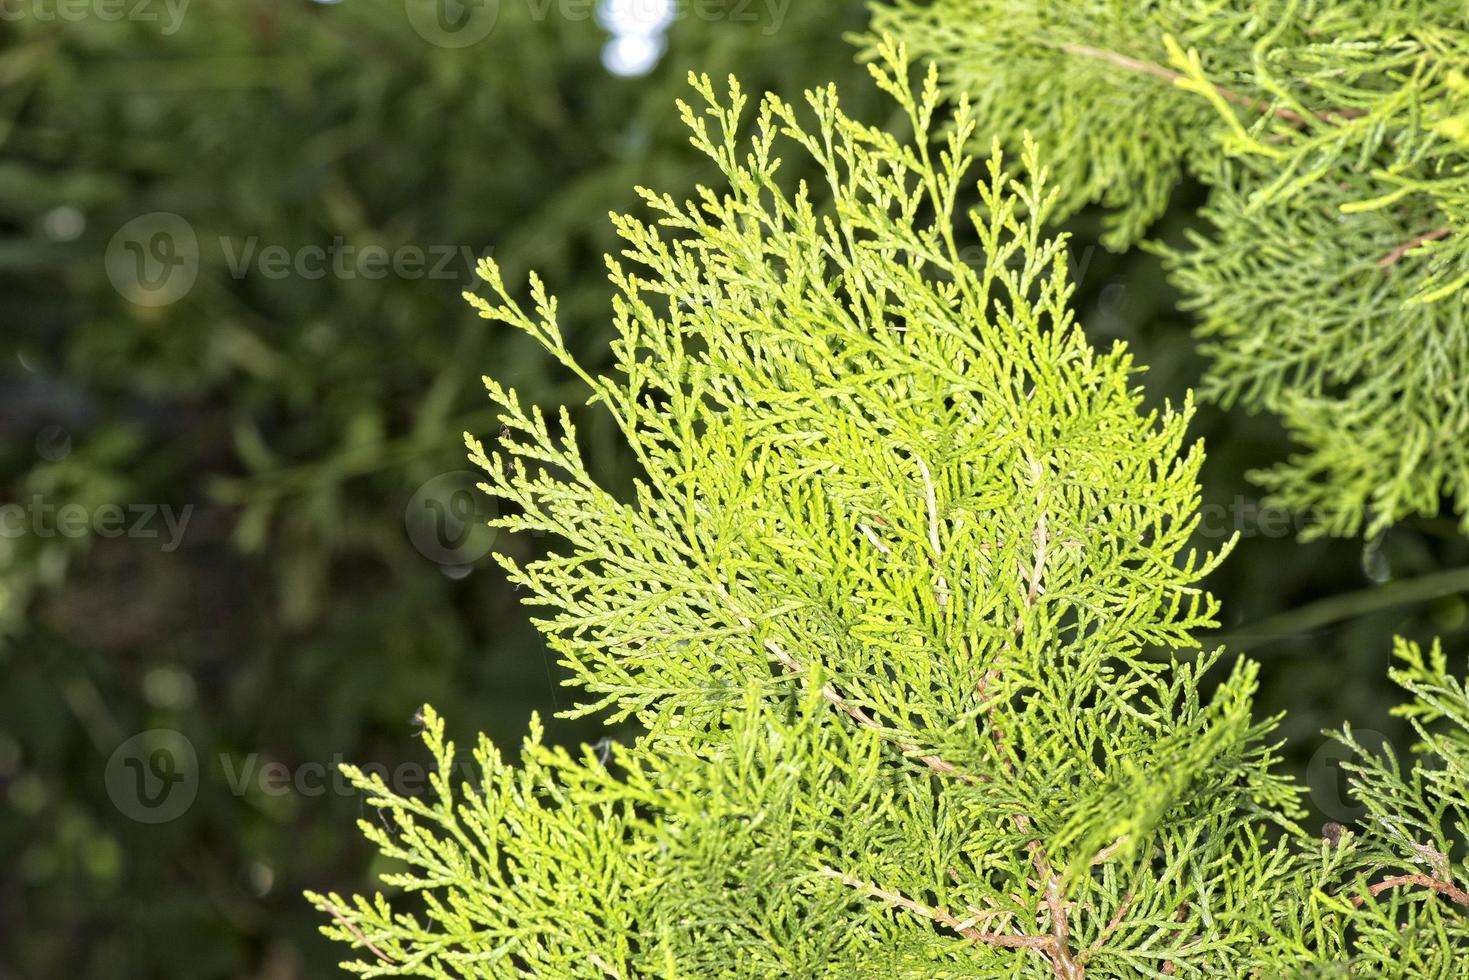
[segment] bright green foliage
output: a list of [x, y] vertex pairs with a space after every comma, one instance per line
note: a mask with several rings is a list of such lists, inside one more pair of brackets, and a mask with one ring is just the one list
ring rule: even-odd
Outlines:
[[1410, 719], [1420, 741], [1413, 749], [1422, 761], [1406, 767], [1388, 747], [1374, 754], [1357, 743], [1348, 728], [1339, 738], [1357, 751], [1361, 759], [1350, 767], [1354, 794], [1367, 813], [1359, 830], [1343, 840], [1351, 870], [1359, 881], [1353, 892], [1366, 897], [1353, 919], [1356, 959], [1362, 975], [1459, 977], [1469, 968], [1469, 863], [1465, 856], [1465, 841], [1469, 834], [1469, 693], [1463, 681], [1449, 673], [1446, 656], [1436, 642], [1426, 658], [1419, 645], [1399, 639], [1394, 650], [1403, 665], [1389, 673], [1414, 699], [1395, 712]]
[[[831, 88], [807, 94], [814, 125], [773, 95], [761, 102], [750, 142], [737, 138], [745, 99], [735, 82], [721, 101], [706, 78], [693, 79], [704, 106], [682, 108], [696, 145], [718, 163], [729, 184], [685, 203], [645, 192], [658, 224], [618, 217], [624, 261], [613, 261], [616, 376], [590, 374], [562, 344], [554, 300], [532, 279], [532, 313], [522, 312], [490, 261], [480, 266], [494, 299], [470, 298], [486, 317], [517, 325], [539, 340], [617, 420], [644, 472], [622, 498], [588, 475], [567, 411], [550, 418], [490, 379], [503, 427], [496, 451], [469, 441], [512, 530], [552, 533], [563, 548], [528, 564], [501, 559], [588, 699], [580, 709], [636, 718], [647, 732], [610, 759], [546, 748], [535, 724], [517, 768], [481, 739], [477, 774], [458, 783], [440, 718], [428, 711], [425, 738], [439, 766], [431, 800], [408, 798], [351, 769], [382, 818], [361, 825], [385, 855], [407, 865], [386, 883], [423, 896], [425, 912], [407, 913], [387, 899], [313, 895], [333, 937], [356, 945], [362, 975], [610, 977], [904, 977], [1278, 975], [1339, 959], [1355, 910], [1335, 895], [1348, 872], [1376, 870], [1388, 848], [1301, 846], [1295, 787], [1271, 771], [1276, 758], [1251, 710], [1255, 666], [1241, 660], [1204, 703], [1205, 676], [1220, 655], [1185, 660], [1193, 631], [1211, 624], [1216, 605], [1196, 584], [1219, 558], [1183, 551], [1197, 520], [1199, 447], [1182, 450], [1189, 409], [1144, 412], [1126, 351], [1094, 352], [1070, 315], [1062, 241], [1041, 236], [1055, 198], [1029, 144], [1022, 178], [1006, 174], [997, 149], [981, 170], [973, 224], [985, 250], [981, 268], [965, 265], [953, 240], [955, 200], [966, 183], [971, 117], [962, 101], [936, 154], [928, 139], [940, 98], [934, 73], [914, 96], [903, 51], [886, 47], [874, 75], [912, 121], [912, 145], [845, 117]], [[828, 209], [778, 180], [776, 144], [810, 155], [827, 176]]]
[[1426, 3], [1334, 2], [1124, 3], [1114, 0], [1033, 3], [951, 0], [922, 5], [903, 0], [876, 10], [875, 28], [905, 38], [919, 54], [934, 57], [975, 104], [979, 136], [1016, 141], [1024, 129], [1054, 148], [1063, 215], [1093, 201], [1117, 208], [1106, 242], [1117, 248], [1133, 243], [1162, 211], [1172, 188], [1186, 172], [1210, 185], [1208, 236], [1194, 235], [1191, 250], [1167, 252], [1175, 278], [1202, 319], [1200, 334], [1214, 362], [1202, 388], [1209, 397], [1279, 413], [1304, 452], [1256, 477], [1285, 505], [1313, 512], [1312, 534], [1375, 533], [1409, 513], [1437, 513], [1446, 494], [1469, 522], [1469, 316], [1469, 235], [1469, 23], [1458, 0]]

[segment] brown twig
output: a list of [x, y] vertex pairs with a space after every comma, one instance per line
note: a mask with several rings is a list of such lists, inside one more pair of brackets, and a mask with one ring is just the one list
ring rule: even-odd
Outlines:
[[[1451, 899], [1451, 900], [1469, 909], [1469, 893], [1450, 882], [1437, 879], [1421, 873], [1390, 877], [1369, 887], [1367, 892], [1374, 897], [1389, 889], [1406, 885], [1413, 885], [1428, 888]], [[1359, 895], [1352, 899], [1354, 907], [1361, 907], [1367, 899]]]
[[1044, 901], [1050, 913], [1051, 935], [1046, 951], [1050, 959], [1057, 980], [1083, 980], [1085, 969], [1083, 963], [1072, 956], [1068, 943], [1069, 927], [1069, 917], [1062, 893], [1060, 879], [1051, 869], [1039, 841], [1032, 841], [1029, 846], [1033, 863], [1041, 880]]
[[1013, 766], [1004, 757], [1005, 734], [999, 724], [992, 719], [990, 712], [991, 706], [984, 703], [991, 685], [999, 679], [999, 671], [991, 668], [975, 684], [976, 693], [982, 705], [986, 728], [995, 747], [1001, 768], [1007, 773], [1013, 772]]
[[[1132, 71], [1147, 74], [1172, 83], [1186, 80], [1188, 76], [1155, 63], [1133, 58], [1117, 52], [1082, 44], [1063, 42], [1057, 46], [1066, 53], [1106, 61]], [[1268, 101], [1252, 98], [1216, 84], [1213, 89], [1225, 100], [1262, 114], [1273, 112], [1275, 116], [1301, 128], [1307, 124], [1307, 118], [1290, 109], [1272, 106]], [[1312, 115], [1318, 120], [1356, 118], [1365, 114], [1365, 110], [1348, 108], [1329, 110]]]
[[876, 536], [869, 526], [863, 523], [858, 523], [858, 529], [864, 536], [879, 552], [885, 556], [890, 555], [891, 549]]
[[[1189, 913], [1189, 902], [1183, 902], [1174, 917], [1174, 921], [1182, 923], [1187, 921]], [[1171, 976], [1177, 972], [1177, 966], [1173, 960], [1169, 959], [1164, 961], [1162, 965], [1161, 972], [1166, 975]]]
[[[924, 753], [918, 746], [903, 740], [894, 740], [895, 744], [906, 753], [917, 755], [918, 759], [934, 771], [944, 775], [953, 775], [965, 782], [979, 782], [981, 778], [960, 771], [956, 766], [936, 754]], [[862, 708], [847, 701], [829, 681], [820, 690], [822, 697], [835, 707], [865, 727], [885, 735], [883, 727]], [[807, 672], [806, 667], [789, 654], [775, 640], [766, 638], [764, 647], [790, 672], [803, 675]], [[743, 626], [752, 632], [755, 628], [755, 623], [736, 608], [728, 591], [722, 583], [716, 583], [716, 589], [724, 600], [728, 603]]]
[[1093, 955], [1103, 947], [1106, 941], [1120, 926], [1135, 898], [1134, 893], [1129, 893], [1125, 897], [1111, 919], [1093, 943], [1078, 956], [1078, 961], [1083, 964]]
[[[1185, 80], [1188, 76], [1152, 62], [1137, 59], [1109, 50], [1072, 42], [1063, 42], [1057, 46], [1066, 53], [1103, 60], [1135, 72], [1145, 73], [1172, 83]], [[1233, 100], [1239, 97], [1232, 94], [1224, 96]]]
[[395, 965], [395, 961], [389, 957], [378, 948], [352, 923], [345, 916], [335, 905], [329, 902], [322, 902], [320, 906], [321, 910], [325, 911], [363, 945], [368, 950], [382, 961], [391, 965]]
[[1445, 226], [1416, 236], [1408, 241], [1399, 245], [1378, 261], [1379, 267], [1390, 267], [1398, 262], [1411, 250], [1425, 243], [1444, 238], [1453, 231], [1450, 227]]
[[929, 543], [934, 553], [933, 560], [938, 580], [936, 595], [937, 604], [942, 608], [947, 605], [949, 591], [947, 582], [941, 569], [942, 553], [935, 488], [929, 469], [921, 456], [915, 455], [924, 483], [928, 522]]
[[1046, 949], [1052, 942], [1051, 937], [999, 934], [986, 932], [965, 924], [942, 907], [929, 907], [899, 893], [884, 889], [874, 884], [836, 870], [828, 866], [823, 866], [819, 869], [821, 874], [862, 892], [867, 896], [877, 898], [949, 928], [965, 938], [982, 942], [996, 947]]
[[1130, 839], [1130, 835], [1123, 834], [1115, 841], [1098, 852], [1091, 860], [1091, 865], [1096, 866], [1104, 863], [1124, 847]]

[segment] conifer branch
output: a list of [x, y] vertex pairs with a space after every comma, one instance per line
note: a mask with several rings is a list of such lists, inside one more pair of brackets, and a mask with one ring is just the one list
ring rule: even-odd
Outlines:
[[[1069, 54], [1101, 60], [1133, 72], [1150, 75], [1175, 85], [1190, 80], [1188, 75], [1155, 63], [1134, 58], [1114, 51], [1074, 42], [1061, 42], [1056, 47]], [[1216, 84], [1213, 91], [1227, 101], [1262, 114], [1270, 109], [1270, 103], [1251, 98]], [[1296, 125], [1304, 125], [1305, 119], [1289, 109], [1277, 109], [1276, 114], [1281, 118]]]
[[616, 980], [621, 980], [622, 974], [616, 970], [601, 957], [597, 954], [593, 953], [589, 958], [590, 962], [604, 973], [603, 974]]
[[943, 555], [939, 531], [939, 522], [935, 489], [929, 468], [921, 456], [915, 456], [923, 481], [928, 520], [928, 535], [937, 577], [936, 602], [940, 608], [946, 607], [949, 597], [949, 590], [947, 582], [941, 570]]
[[859, 530], [870, 543], [882, 554], [886, 556], [891, 554], [891, 548], [884, 543], [871, 529], [866, 523], [858, 523]]
[[1044, 568], [1048, 553], [1049, 538], [1046, 513], [1042, 511], [1037, 520], [1037, 524], [1032, 539], [1035, 546], [1035, 554], [1030, 571], [1026, 599], [1027, 608], [1033, 607], [1041, 593]]
[[1052, 965], [1057, 980], [1080, 980], [1084, 975], [1084, 965], [1073, 956], [1069, 947], [1069, 914], [1062, 890], [1060, 877], [1052, 870], [1039, 841], [1033, 841], [1028, 845], [1035, 868], [1040, 879], [1041, 897], [1049, 912], [1051, 927], [1050, 942], [1046, 950]]
[[1089, 863], [1093, 866], [1097, 866], [1105, 863], [1130, 843], [1131, 837], [1127, 834], [1123, 834], [1110, 844], [1103, 848], [1094, 855]]

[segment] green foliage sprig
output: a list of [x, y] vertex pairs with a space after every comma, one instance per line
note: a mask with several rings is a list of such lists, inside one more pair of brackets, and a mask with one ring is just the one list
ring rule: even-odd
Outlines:
[[1286, 506], [1313, 512], [1309, 535], [1376, 533], [1408, 514], [1437, 514], [1446, 495], [1469, 523], [1469, 420], [1462, 382], [1469, 374], [1469, 238], [1463, 232], [1469, 212], [1469, 36], [1460, 3], [1415, 4], [1278, 2], [1225, 4], [944, 0], [928, 5], [903, 0], [875, 8], [874, 30], [892, 32], [942, 64], [954, 86], [974, 99], [978, 135], [1016, 141], [1026, 129], [1054, 148], [1063, 215], [1094, 201], [1116, 209], [1106, 241], [1116, 248], [1138, 241], [1185, 172], [1209, 184], [1208, 235], [1194, 234], [1187, 250], [1165, 249], [1175, 280], [1202, 319], [1199, 333], [1213, 362], [1202, 391], [1214, 399], [1278, 413], [1304, 451], [1255, 477]]
[[1394, 712], [1411, 720], [1419, 741], [1413, 748], [1419, 762], [1400, 760], [1390, 747], [1370, 752], [1346, 729], [1337, 737], [1356, 752], [1359, 761], [1348, 765], [1354, 795], [1367, 813], [1351, 834], [1353, 873], [1357, 881], [1351, 898], [1354, 960], [1364, 975], [1455, 976], [1469, 966], [1469, 868], [1464, 853], [1469, 830], [1469, 697], [1463, 680], [1451, 674], [1442, 648], [1436, 642], [1426, 656], [1418, 644], [1398, 639], [1394, 652], [1401, 665], [1388, 673], [1414, 699]]

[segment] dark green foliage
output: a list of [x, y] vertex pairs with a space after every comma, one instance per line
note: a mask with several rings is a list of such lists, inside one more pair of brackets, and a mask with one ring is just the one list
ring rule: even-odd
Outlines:
[[[415, 707], [427, 698], [502, 739], [519, 736], [530, 708], [556, 709], [555, 669], [492, 567], [451, 579], [405, 534], [405, 511], [416, 489], [440, 473], [467, 470], [457, 432], [491, 427], [477, 374], [493, 362], [538, 399], [558, 400], [566, 379], [515, 334], [480, 322], [458, 297], [487, 249], [570, 280], [613, 242], [602, 214], [632, 204], [635, 176], [685, 190], [706, 173], [668, 110], [691, 62], [788, 89], [860, 71], [839, 34], [863, 23], [860, 6], [788, 9], [783, 20], [686, 18], [673, 25], [663, 65], [647, 79], [612, 79], [599, 61], [606, 35], [593, 18], [533, 17], [542, 4], [503, 3], [491, 37], [462, 51], [431, 46], [408, 25], [401, 0], [352, 0], [340, 4], [192, 1], [177, 33], [143, 22], [7, 20], [0, 24], [0, 325], [4, 503], [194, 507], [176, 551], [159, 538], [0, 537], [0, 607], [9, 638], [0, 654], [0, 852], [0, 971], [30, 976], [188, 977], [321, 976], [335, 959], [298, 897], [307, 884], [366, 873], [363, 848], [340, 828], [362, 811], [358, 794], [263, 793], [259, 768], [272, 761], [329, 772], [340, 758], [397, 760]], [[173, 823], [144, 826], [118, 810], [103, 788], [107, 759], [127, 736], [156, 727], [185, 733], [204, 768], [197, 801]], [[187, 295], [164, 307], [132, 305], [110, 283], [104, 258], [113, 234], [138, 215], [163, 210], [187, 219], [200, 242], [199, 278]], [[418, 275], [268, 276], [257, 261], [234, 273], [253, 238], [257, 247], [450, 248], [452, 279]], [[569, 335], [580, 350], [601, 351], [602, 292], [592, 284], [563, 294]], [[589, 418], [585, 431], [593, 466], [615, 481], [624, 467], [606, 424]], [[252, 776], [236, 796], [225, 760]], [[574, 739], [581, 730], [562, 722], [552, 734]]]

